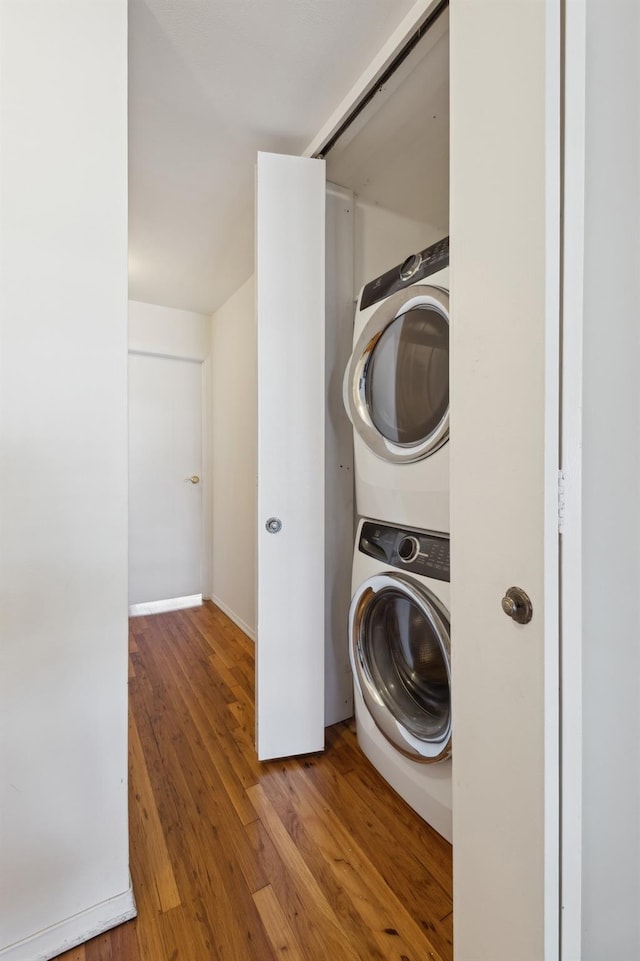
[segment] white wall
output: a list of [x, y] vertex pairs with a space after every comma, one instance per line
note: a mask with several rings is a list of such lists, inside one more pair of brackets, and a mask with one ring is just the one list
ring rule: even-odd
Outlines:
[[255, 637], [256, 615], [256, 513], [257, 429], [255, 283], [253, 276], [214, 314], [211, 321], [212, 339], [213, 547], [212, 599], [250, 636]]
[[130, 351], [142, 352], [202, 361], [206, 360], [210, 355], [211, 333], [210, 316], [199, 313], [135, 301], [129, 301], [129, 323], [128, 342]]
[[640, 957], [640, 422], [638, 363], [640, 356], [640, 5], [633, 2], [587, 0], [587, 32], [584, 374], [583, 546], [584, 550], [583, 773], [583, 961], [627, 961]]
[[377, 206], [356, 198], [355, 210], [354, 271], [354, 298], [363, 285], [405, 260], [411, 254], [419, 251], [445, 236], [446, 232], [436, 226], [402, 216], [382, 207]]
[[127, 559], [126, 328], [127, 306], [127, 9], [126, 0], [50, 0], [46, 3], [0, 0], [0, 106], [2, 115], [0, 149], [0, 451], [0, 591], [2, 603], [0, 701], [2, 814], [0, 832], [0, 956], [6, 960], [44, 958], [134, 912], [128, 872], [127, 801]]

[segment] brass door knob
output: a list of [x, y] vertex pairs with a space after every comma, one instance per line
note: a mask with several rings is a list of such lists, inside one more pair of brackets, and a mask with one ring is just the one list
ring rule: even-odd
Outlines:
[[526, 624], [531, 621], [533, 613], [533, 609], [531, 601], [525, 591], [518, 587], [511, 587], [505, 592], [505, 596], [502, 599], [501, 604], [503, 611], [516, 622], [520, 624]]
[[195, 485], [199, 483], [200, 482], [200, 478], [199, 476], [195, 474], [185, 479], [187, 480], [186, 481], [191, 483]]

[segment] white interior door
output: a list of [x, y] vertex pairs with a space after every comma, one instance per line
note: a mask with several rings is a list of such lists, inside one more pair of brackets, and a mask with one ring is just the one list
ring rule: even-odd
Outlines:
[[[559, 745], [558, 528], [559, 318], [560, 4], [554, 0], [497, 4], [494, 0], [451, 0], [451, 277], [452, 305], [451, 480], [453, 748], [454, 941], [456, 961], [553, 961], [559, 953]], [[532, 620], [519, 624], [503, 611], [502, 599], [513, 585], [524, 589], [532, 604]]]
[[260, 153], [257, 161], [256, 260], [258, 347], [258, 559], [256, 685], [256, 734], [258, 757], [263, 759], [318, 751], [324, 747], [324, 584], [325, 580], [324, 457], [325, 378], [324, 347], [324, 282], [325, 166], [323, 161]]
[[201, 593], [202, 521], [202, 364], [174, 358], [132, 353], [129, 357], [129, 604], [133, 605], [194, 596]]

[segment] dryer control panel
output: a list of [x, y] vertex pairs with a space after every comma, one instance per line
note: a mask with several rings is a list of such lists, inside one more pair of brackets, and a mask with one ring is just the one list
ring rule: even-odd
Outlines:
[[363, 290], [360, 305], [361, 311], [394, 293], [441, 270], [449, 265], [449, 237], [446, 237], [418, 253], [410, 255], [402, 264], [395, 267], [366, 285]]
[[367, 521], [362, 526], [358, 548], [361, 552], [395, 568], [446, 582], [450, 582], [450, 541], [447, 535], [406, 528], [400, 528], [380, 523]]

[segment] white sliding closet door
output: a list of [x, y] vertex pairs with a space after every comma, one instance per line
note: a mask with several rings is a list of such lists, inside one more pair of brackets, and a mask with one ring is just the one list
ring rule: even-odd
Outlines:
[[325, 163], [319, 160], [261, 153], [257, 154], [256, 253], [258, 348], [258, 559], [256, 682], [256, 734], [258, 757], [264, 759], [314, 752], [324, 748], [324, 594], [325, 572], [324, 461], [325, 375], [324, 352], [325, 297]]
[[[493, 0], [451, 0], [451, 283], [452, 297], [451, 488], [453, 736], [454, 941], [456, 961], [557, 961], [559, 954], [559, 584], [558, 479], [559, 457], [560, 3], [552, 0], [504, 3]], [[508, 590], [522, 587], [533, 605], [529, 624], [509, 617]]]

